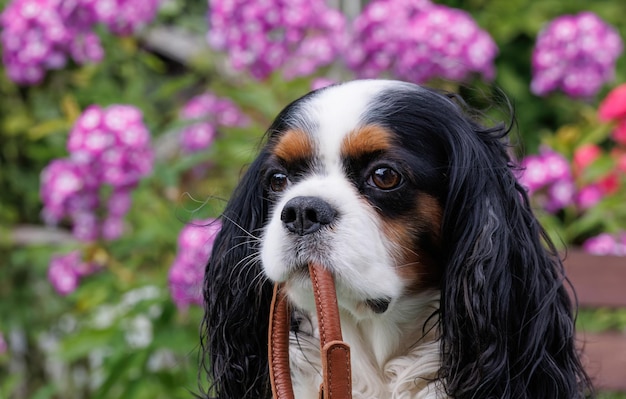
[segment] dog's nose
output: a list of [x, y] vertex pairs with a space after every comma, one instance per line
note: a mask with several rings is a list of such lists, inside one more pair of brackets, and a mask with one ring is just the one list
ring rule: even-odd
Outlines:
[[330, 224], [335, 218], [337, 214], [335, 210], [329, 203], [318, 197], [302, 196], [293, 198], [286, 203], [281, 213], [281, 219], [286, 229], [291, 232], [302, 236], [313, 233], [319, 230], [322, 226]]

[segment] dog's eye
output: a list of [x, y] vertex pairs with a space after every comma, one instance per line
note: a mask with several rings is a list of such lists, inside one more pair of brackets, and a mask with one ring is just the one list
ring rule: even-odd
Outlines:
[[373, 171], [368, 180], [369, 184], [378, 188], [382, 190], [391, 190], [399, 186], [402, 182], [402, 176], [395, 170], [389, 167], [379, 167]]
[[269, 183], [270, 187], [271, 190], [275, 192], [280, 192], [286, 189], [289, 183], [289, 180], [286, 174], [282, 173], [275, 173], [271, 175]]

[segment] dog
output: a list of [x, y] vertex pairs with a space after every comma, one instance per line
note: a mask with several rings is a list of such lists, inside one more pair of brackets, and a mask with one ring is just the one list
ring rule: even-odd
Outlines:
[[273, 283], [283, 283], [291, 307], [290, 366], [297, 399], [317, 398], [322, 377], [316, 314], [307, 265], [315, 261], [331, 271], [335, 280], [344, 340], [351, 346], [353, 398], [533, 398], [567, 399], [587, 397], [593, 390], [575, 347], [574, 308], [566, 289], [568, 283], [558, 253], [531, 210], [527, 193], [516, 179], [517, 169], [509, 154], [506, 138], [510, 130], [505, 123], [485, 126], [459, 96], [408, 83], [388, 80], [357, 80], [312, 91], [284, 108], [269, 128], [259, 156], [251, 163], [222, 214], [222, 227], [205, 270], [204, 287], [205, 314], [202, 326], [202, 367], [209, 383], [209, 398], [271, 398], [268, 368], [268, 325]]

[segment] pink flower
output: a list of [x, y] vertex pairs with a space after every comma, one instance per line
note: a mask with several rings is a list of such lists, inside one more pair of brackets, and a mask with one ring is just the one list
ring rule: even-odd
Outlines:
[[55, 290], [61, 295], [67, 295], [75, 291], [78, 286], [80, 278], [77, 269], [81, 262], [80, 254], [77, 250], [65, 255], [57, 255], [53, 256], [48, 268], [48, 278]]
[[593, 144], [584, 144], [577, 148], [574, 153], [573, 158], [573, 162], [575, 170], [580, 173], [590, 165], [602, 154], [602, 150], [597, 145]]
[[548, 189], [548, 201], [545, 206], [549, 212], [555, 212], [572, 204], [574, 200], [576, 190], [574, 182], [570, 179], [562, 179], [554, 182]]
[[554, 90], [560, 90], [572, 97], [589, 97], [594, 95], [599, 91], [603, 84], [614, 79], [615, 62], [623, 50], [623, 44], [618, 31], [591, 12], [582, 12], [576, 15], [567, 15], [556, 18], [551, 22], [539, 33], [532, 57], [532, 75], [531, 90], [536, 94], [542, 96]]
[[181, 131], [180, 138], [180, 143], [181, 147], [185, 153], [191, 153], [204, 150], [210, 146], [216, 136], [216, 132], [214, 126], [208, 123], [197, 123], [186, 127]]
[[[134, 106], [116, 104], [105, 108], [95, 105], [89, 106], [76, 121], [69, 134], [67, 146], [70, 155], [68, 159], [55, 160], [42, 172], [41, 195], [44, 205], [43, 216], [47, 223], [56, 223], [67, 216], [73, 222], [73, 233], [79, 240], [92, 241], [102, 238], [109, 240], [119, 237], [124, 229], [123, 217], [129, 209], [131, 201], [130, 192], [138, 183], [140, 179], [148, 175], [153, 167], [154, 155], [150, 143], [150, 134], [142, 119], [142, 112]], [[109, 196], [105, 196], [106, 190], [101, 190], [106, 184], [112, 187]]]
[[528, 189], [530, 193], [532, 193], [548, 184], [549, 178], [548, 170], [544, 163], [543, 158], [537, 155], [531, 155], [524, 158], [521, 163], [522, 170], [520, 173], [519, 179], [520, 183]]
[[459, 80], [463, 79], [473, 73], [481, 74], [487, 79], [492, 79], [495, 72], [493, 61], [498, 51], [494, 42], [487, 32], [481, 30], [469, 14], [457, 9], [434, 4], [428, 0], [377, 0], [370, 3], [356, 19], [354, 23], [354, 34], [346, 54], [346, 64], [360, 77], [376, 77], [390, 71], [398, 78], [420, 83], [436, 77]]
[[587, 239], [583, 244], [583, 249], [590, 254], [599, 255], [605, 255], [626, 256], [626, 233], [622, 232], [621, 234], [613, 235], [607, 233], [603, 233], [597, 236]]
[[544, 166], [547, 171], [547, 178], [549, 182], [558, 181], [564, 179], [569, 179], [571, 176], [571, 171], [569, 163], [567, 159], [561, 154], [557, 152], [550, 149], [542, 149], [541, 154], [543, 161]]
[[597, 236], [588, 239], [584, 242], [582, 246], [585, 251], [591, 254], [598, 255], [611, 255], [615, 253], [617, 247], [615, 238], [611, 235], [607, 233], [604, 233]]
[[623, 145], [626, 145], [626, 118], [620, 120], [616, 127], [613, 131], [611, 135], [611, 136], [614, 141]]
[[248, 70], [256, 79], [264, 79], [278, 69], [282, 69], [284, 77], [288, 79], [309, 74], [318, 68], [330, 64], [339, 56], [345, 45], [345, 19], [342, 13], [327, 6], [325, 0], [279, 0], [263, 1], [233, 0], [216, 0], [210, 2], [208, 42], [213, 48], [227, 52], [229, 62], [235, 70]]
[[56, 224], [71, 211], [70, 206], [72, 199], [81, 196], [85, 189], [85, 171], [76, 163], [68, 159], [58, 159], [53, 161], [42, 170], [40, 181], [40, 195], [44, 204], [43, 212], [45, 220], [52, 224]]
[[614, 172], [612, 172], [598, 180], [597, 184], [600, 189], [604, 195], [610, 195], [615, 194], [618, 190], [620, 186], [620, 182], [618, 174]]
[[73, 251], [63, 255], [53, 255], [50, 262], [48, 270], [48, 279], [56, 291], [61, 295], [68, 295], [76, 290], [80, 282], [81, 278], [97, 272], [101, 267], [93, 263], [84, 262], [79, 251]]
[[180, 113], [181, 118], [185, 120], [197, 120], [199, 121], [186, 127], [182, 130], [179, 138], [181, 147], [185, 153], [191, 153], [201, 151], [209, 147], [213, 142], [220, 127], [241, 127], [249, 125], [249, 120], [236, 104], [229, 99], [219, 97], [211, 93], [205, 93], [194, 97], [187, 102]]
[[585, 210], [590, 208], [597, 204], [602, 199], [603, 195], [602, 189], [598, 185], [592, 184], [584, 187], [580, 189], [576, 196], [575, 201], [577, 205], [580, 209]]
[[600, 104], [598, 111], [599, 118], [603, 121], [607, 121], [618, 120], [626, 118], [626, 83], [624, 83], [611, 90], [605, 98]]
[[201, 305], [203, 300], [202, 295], [202, 287], [204, 268], [211, 254], [213, 242], [221, 227], [219, 220], [208, 219], [206, 220], [197, 220], [184, 227], [180, 233], [178, 240], [178, 252], [173, 264], [170, 269], [168, 277], [170, 292], [175, 303], [181, 310], [191, 304]]

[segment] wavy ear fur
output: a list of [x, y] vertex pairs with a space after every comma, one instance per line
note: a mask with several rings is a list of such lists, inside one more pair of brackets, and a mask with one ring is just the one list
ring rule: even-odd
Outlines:
[[591, 385], [582, 367], [576, 350], [572, 304], [564, 287], [567, 282], [562, 265], [554, 246], [534, 216], [526, 193], [514, 177], [511, 161], [502, 140], [508, 132], [503, 126], [484, 128], [464, 117], [458, 106], [449, 104], [448, 133], [449, 184], [442, 230], [447, 259], [442, 290], [441, 323], [443, 362], [441, 373], [449, 394], [455, 398], [574, 399], [591, 393]]
[[263, 151], [246, 173], [235, 191], [222, 216], [222, 228], [215, 241], [211, 257], [205, 269], [204, 286], [205, 315], [202, 325], [202, 346], [203, 354], [202, 365], [207, 374], [210, 386], [209, 397], [224, 399], [262, 398], [271, 396], [267, 359], [267, 332], [272, 291], [272, 284], [264, 277], [258, 254], [258, 238], [268, 212], [261, 182], [261, 166], [268, 154]]
[[298, 102], [314, 94], [310, 93], [288, 105], [276, 118], [266, 133], [267, 144], [247, 170], [228, 203], [222, 217], [222, 228], [216, 238], [210, 258], [205, 269], [204, 282], [204, 299], [205, 313], [201, 329], [201, 369], [206, 372], [209, 384], [209, 397], [219, 399], [249, 399], [271, 398], [271, 392], [267, 351], [267, 338], [273, 285], [264, 274], [259, 255], [260, 233], [268, 218], [269, 206], [263, 182], [263, 167], [269, 157], [272, 140], [287, 129], [290, 116]]

